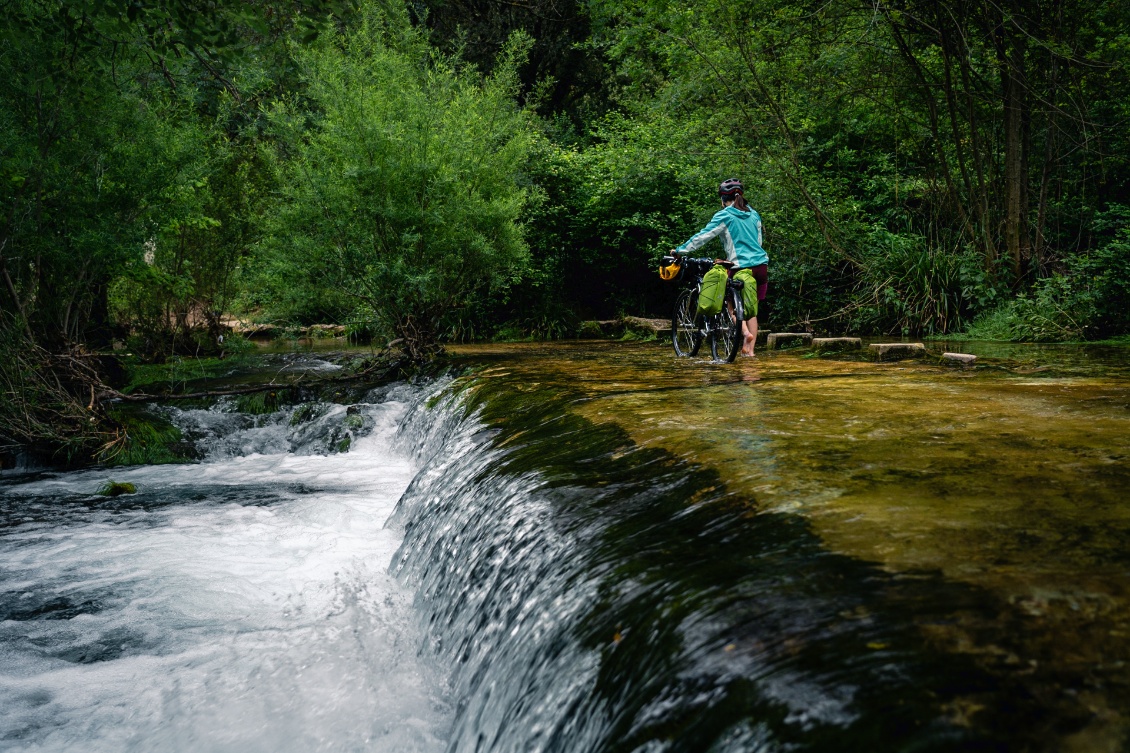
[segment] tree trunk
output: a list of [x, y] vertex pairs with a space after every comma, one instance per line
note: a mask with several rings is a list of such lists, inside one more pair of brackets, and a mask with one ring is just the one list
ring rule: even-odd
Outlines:
[[2, 276], [8, 293], [11, 298], [15, 310], [23, 325], [25, 334], [30, 342], [35, 343], [35, 339], [32, 332], [19, 295], [11, 278], [4, 258], [3, 251], [7, 244], [9, 238], [5, 238], [0, 245], [0, 276]]
[[1023, 226], [1027, 220], [1026, 201], [1025, 146], [1024, 129], [1027, 100], [1026, 96], [1024, 68], [1025, 45], [1024, 36], [1012, 25], [1016, 18], [1003, 18], [1002, 22], [1001, 41], [1003, 49], [1001, 74], [1004, 98], [1005, 138], [1005, 176], [1006, 196], [1005, 233], [1006, 247], [1015, 285], [1020, 281], [1022, 257], [1029, 255], [1026, 246], [1027, 234]]

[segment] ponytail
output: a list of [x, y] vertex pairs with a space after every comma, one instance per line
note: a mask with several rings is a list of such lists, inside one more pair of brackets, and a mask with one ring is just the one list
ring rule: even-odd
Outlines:
[[741, 211], [745, 212], [749, 211], [749, 207], [743, 196], [742, 192], [736, 192], [734, 199], [734, 205]]

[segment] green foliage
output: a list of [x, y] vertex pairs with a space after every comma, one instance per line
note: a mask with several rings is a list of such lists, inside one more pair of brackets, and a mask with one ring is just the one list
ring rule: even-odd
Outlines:
[[762, 327], [906, 334], [969, 334], [1004, 339], [1093, 339], [1130, 331], [1130, 40], [1130, 4], [1087, 0], [1050, 10], [1034, 0], [1009, 3], [908, 1], [897, 6], [762, 0], [741, 3], [541, 0], [498, 8], [440, 2], [313, 0], [245, 3], [138, 0], [130, 3], [13, 0], [0, 17], [0, 346], [13, 357], [0, 360], [0, 434], [6, 447], [39, 443], [60, 458], [131, 452], [136, 436], [89, 401], [99, 379], [73, 356], [123, 340], [135, 360], [131, 389], [177, 391], [190, 379], [222, 372], [228, 364], [183, 357], [239, 353], [251, 346], [227, 330], [228, 316], [287, 327], [342, 322], [352, 342], [400, 343], [413, 359], [425, 360], [448, 341], [572, 338], [584, 319], [669, 315], [675, 289], [655, 275], [656, 258], [700, 229], [717, 207], [716, 183], [737, 176], [763, 219], [770, 264], [770, 296], [759, 312]]
[[1044, 279], [1033, 291], [1024, 293], [981, 316], [969, 326], [966, 335], [973, 339], [1009, 341], [1052, 342], [1080, 339], [1084, 328], [1071, 314], [1072, 302], [1066, 278], [1059, 276]]
[[298, 54], [307, 86], [308, 112], [295, 102], [278, 102], [270, 115], [289, 158], [286, 184], [268, 245], [273, 273], [287, 285], [334, 290], [371, 310], [379, 322], [396, 333], [413, 358], [424, 359], [436, 348], [442, 317], [478, 292], [503, 289], [519, 277], [529, 258], [519, 222], [529, 189], [518, 184], [530, 141], [527, 117], [514, 105], [515, 71], [528, 42], [517, 36], [490, 77], [484, 78], [429, 49], [423, 36], [411, 27], [403, 10], [365, 6], [358, 27], [341, 35], [326, 35], [317, 45]]
[[975, 251], [968, 249], [958, 253], [929, 247], [925, 238], [893, 233], [878, 228], [872, 233], [869, 245], [861, 251], [866, 265], [858, 276], [862, 294], [857, 298], [858, 306], [849, 318], [851, 330], [867, 332], [941, 334], [953, 331], [968, 323], [973, 311], [984, 307], [984, 298], [994, 295]]
[[657, 258], [700, 228], [713, 212], [711, 191], [702, 189], [725, 177], [727, 166], [691, 152], [696, 146], [686, 133], [686, 124], [660, 115], [646, 120], [611, 115], [594, 124], [590, 145], [563, 147], [543, 138], [538, 140], [531, 164], [531, 176], [544, 190], [547, 198], [532, 210], [529, 235], [534, 261], [526, 282], [516, 295], [522, 309], [529, 310], [547, 299], [555, 310], [576, 311], [576, 318], [609, 318], [624, 313], [669, 315], [671, 289], [654, 273]]
[[1112, 240], [1091, 252], [1071, 258], [1067, 264], [1069, 284], [1074, 299], [1071, 305], [1077, 319], [1081, 321], [1088, 337], [1096, 336], [1100, 337], [1130, 331], [1130, 228], [1123, 220], [1123, 225]]
[[[666, 148], [698, 156], [721, 173], [739, 175], [747, 184], [747, 197], [764, 219], [770, 259], [769, 317], [774, 325], [888, 332], [951, 332], [1036, 279], [1057, 270], [1075, 276], [1075, 260], [1104, 247], [1095, 206], [1126, 199], [1129, 174], [1122, 149], [1102, 149], [1089, 133], [1122, 145], [1128, 132], [1120, 125], [1130, 87], [1130, 46], [1108, 33], [1130, 21], [1128, 6], [1087, 1], [1071, 8], [1067, 25], [1025, 0], [1002, 9], [989, 3], [965, 3], [956, 14], [945, 4], [913, 1], [904, 6], [859, 6], [837, 1], [820, 5], [762, 0], [739, 4], [697, 0], [677, 5], [610, 0], [593, 3], [594, 37], [600, 39], [623, 83], [618, 101], [633, 123], [668, 122]], [[1018, 80], [1027, 95], [1016, 103], [1006, 101]], [[611, 219], [625, 220], [633, 214], [607, 203]], [[700, 180], [699, 196], [710, 197], [712, 181]]]
[[1130, 298], [1130, 235], [1124, 231], [1118, 239], [1089, 254], [1070, 260], [1070, 274], [1056, 274], [1038, 281], [1031, 290], [1020, 294], [983, 315], [971, 324], [966, 334], [973, 339], [1012, 341], [1051, 342], [1101, 338], [1105, 335], [1126, 331], [1130, 324], [1127, 302]]

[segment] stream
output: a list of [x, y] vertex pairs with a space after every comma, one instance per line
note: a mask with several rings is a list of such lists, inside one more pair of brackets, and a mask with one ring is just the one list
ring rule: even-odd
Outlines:
[[[203, 460], [192, 464], [14, 474], [0, 478], [0, 751], [1121, 751], [1130, 743], [1130, 462], [1130, 351], [1124, 348], [966, 345], [983, 357], [977, 369], [947, 369], [928, 361], [887, 364], [778, 351], [729, 365], [682, 359], [654, 343], [575, 342], [455, 347], [451, 375], [250, 415], [225, 398], [207, 408], [156, 408], [183, 431]], [[108, 499], [94, 493], [108, 479], [135, 484], [138, 493]], [[315, 354], [291, 362], [327, 370]]]

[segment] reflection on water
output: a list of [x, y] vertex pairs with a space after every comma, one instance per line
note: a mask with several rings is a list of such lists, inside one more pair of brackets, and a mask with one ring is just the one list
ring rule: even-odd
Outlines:
[[1070, 718], [1062, 745], [1072, 749], [1118, 749], [1127, 734], [1130, 709], [1130, 507], [1125, 503], [1130, 481], [1130, 353], [1122, 348], [961, 345], [960, 351], [981, 353], [981, 366], [972, 370], [948, 369], [928, 363], [873, 364], [853, 359], [813, 359], [798, 353], [770, 353], [730, 366], [676, 359], [669, 350], [655, 345], [592, 343], [557, 346], [516, 345], [463, 348], [457, 352], [479, 368], [477, 378], [503, 382], [515, 392], [565, 391], [576, 416], [622, 428], [636, 442], [716, 470], [727, 487], [744, 495], [757, 513], [799, 513], [828, 548], [909, 578], [937, 572], [950, 582], [969, 584], [993, 596], [983, 604], [936, 605], [916, 621], [935, 647], [964, 655]]

